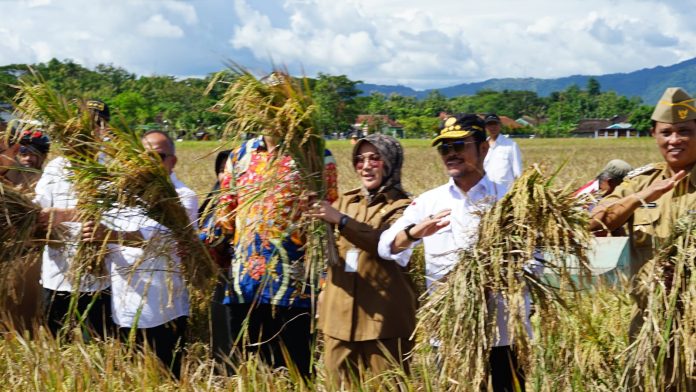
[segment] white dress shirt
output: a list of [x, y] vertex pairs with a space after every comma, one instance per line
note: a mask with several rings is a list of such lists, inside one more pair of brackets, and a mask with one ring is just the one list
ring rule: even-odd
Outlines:
[[484, 161], [484, 169], [490, 180], [497, 184], [503, 185], [508, 189], [516, 177], [520, 177], [522, 170], [522, 162], [520, 149], [516, 143], [500, 133], [494, 144], [489, 149]]
[[[44, 246], [42, 257], [41, 278], [41, 283], [44, 288], [56, 291], [72, 291], [73, 287], [68, 275], [70, 262], [74, 258], [77, 248], [77, 240], [81, 235], [81, 224], [77, 222], [67, 222], [62, 224], [69, 229], [68, 239], [62, 247]], [[34, 201], [44, 208], [54, 207], [59, 208], [75, 208], [77, 204], [77, 199], [70, 179], [69, 162], [65, 157], [58, 157], [48, 163], [36, 185]], [[81, 278], [79, 292], [93, 292], [109, 287], [109, 276], [97, 277], [86, 275]], [[109, 270], [112, 257], [111, 251], [105, 258], [107, 272]], [[113, 250], [115, 246], [109, 245], [109, 249]]]
[[[189, 315], [188, 292], [180, 268], [180, 258], [177, 254], [176, 243], [168, 237], [169, 229], [146, 216], [143, 210], [131, 208], [123, 208], [116, 213], [117, 218], [104, 222], [116, 230], [133, 232], [138, 230], [146, 241], [143, 247], [120, 246], [119, 257], [113, 258], [111, 279], [112, 291], [112, 318], [119, 327], [138, 328], [152, 328], [182, 316]], [[196, 194], [177, 179], [172, 172], [171, 179], [182, 203], [188, 214], [191, 225], [196, 226], [198, 203]]]
[[[478, 229], [481, 214], [487, 210], [498, 200], [503, 197], [507, 190], [505, 186], [493, 183], [486, 175], [467, 192], [462, 192], [451, 179], [447, 184], [423, 193], [408, 206], [401, 217], [389, 229], [382, 233], [378, 247], [379, 256], [386, 260], [393, 260], [402, 266], [407, 266], [414, 248], [420, 241], [413, 243], [409, 248], [397, 253], [391, 253], [391, 247], [398, 233], [404, 230], [407, 225], [419, 223], [445, 209], [451, 209], [450, 224], [432, 235], [422, 239], [425, 256], [426, 282], [429, 292], [433, 291], [438, 281], [453, 269], [460, 260], [460, 251], [472, 248], [478, 239]], [[495, 300], [490, 301], [491, 305], [494, 301], [498, 309], [488, 309], [496, 312], [498, 333], [494, 346], [506, 346], [511, 344], [508, 332], [508, 312], [506, 300], [500, 295], [495, 295]], [[530, 301], [527, 295], [525, 301], [525, 312], [529, 314]], [[528, 322], [527, 328], [531, 337], [531, 326]]]

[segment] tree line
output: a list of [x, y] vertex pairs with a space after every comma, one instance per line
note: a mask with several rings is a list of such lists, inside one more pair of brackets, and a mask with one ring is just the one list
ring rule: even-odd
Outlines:
[[[395, 94], [386, 95], [376, 92], [363, 92], [358, 87], [361, 81], [351, 80], [347, 76], [320, 73], [308, 80], [317, 108], [317, 123], [327, 134], [347, 132], [358, 114], [385, 115], [403, 124], [406, 137], [430, 137], [437, 130], [440, 112], [453, 113], [457, 112], [494, 113], [516, 119], [525, 116], [537, 125], [508, 132], [533, 133], [543, 137], [567, 136], [577, 125], [580, 119], [624, 117], [638, 130], [647, 130], [650, 125], [649, 119], [652, 107], [644, 105], [639, 97], [628, 98], [611, 91], [602, 91], [596, 79], [590, 78], [585, 86], [571, 86], [562, 91], [554, 92], [543, 98], [532, 91], [498, 90], [482, 90], [473, 95], [448, 98], [437, 90], [433, 90], [423, 99]], [[132, 125], [192, 131], [205, 129], [210, 133], [219, 132], [224, 118], [209, 110], [224, 91], [214, 88], [206, 94], [206, 89], [213, 75], [197, 78], [180, 78], [164, 75], [138, 76], [121, 67], [105, 64], [89, 69], [69, 60], [53, 59], [47, 62], [29, 65], [15, 64], [0, 67], [0, 100], [10, 101], [15, 92], [14, 86], [20, 78], [31, 77], [30, 67], [64, 96], [101, 99], [120, 111]]]

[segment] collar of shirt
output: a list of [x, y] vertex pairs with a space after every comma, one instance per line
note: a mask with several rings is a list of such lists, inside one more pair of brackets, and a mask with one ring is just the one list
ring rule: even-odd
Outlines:
[[170, 175], [170, 178], [175, 188], [176, 189], [178, 189], [184, 187], [186, 186], [179, 180], [174, 172], [173, 171]]
[[[495, 141], [494, 145], [493, 145], [489, 148], [493, 149], [499, 146], [508, 145], [512, 142], [506, 137], [506, 136], [501, 133], [502, 134], [499, 134]], [[490, 137], [488, 137], [487, 140], [490, 141]]]
[[495, 186], [490, 180], [487, 175], [484, 174], [480, 181], [466, 192], [462, 191], [456, 184], [453, 178], [450, 178], [448, 182], [449, 190], [450, 194], [456, 199], [465, 200], [469, 201], [473, 203], [485, 198], [492, 196], [495, 198], [491, 203], [498, 199], [498, 195], [496, 191]]

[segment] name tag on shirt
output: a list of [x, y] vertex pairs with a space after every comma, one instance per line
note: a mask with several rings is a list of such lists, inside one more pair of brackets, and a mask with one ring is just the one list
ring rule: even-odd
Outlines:
[[356, 248], [352, 248], [347, 251], [345, 261], [345, 272], [357, 272], [358, 268], [358, 262], [359, 258], [360, 250]]
[[657, 206], [658, 205], [654, 202], [650, 202], [652, 203], [648, 203], [642, 204], [641, 203], [640, 208], [656, 208]]

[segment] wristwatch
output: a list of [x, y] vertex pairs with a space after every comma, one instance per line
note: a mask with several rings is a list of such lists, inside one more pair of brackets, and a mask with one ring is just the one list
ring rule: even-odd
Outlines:
[[347, 215], [343, 214], [340, 219], [337, 227], [339, 231], [343, 231], [342, 230], [348, 222], [349, 218]]
[[421, 239], [419, 238], [414, 237], [410, 234], [410, 230], [417, 224], [413, 223], [411, 224], [410, 224], [404, 228], [404, 232], [407, 238], [410, 242], [415, 242]]

